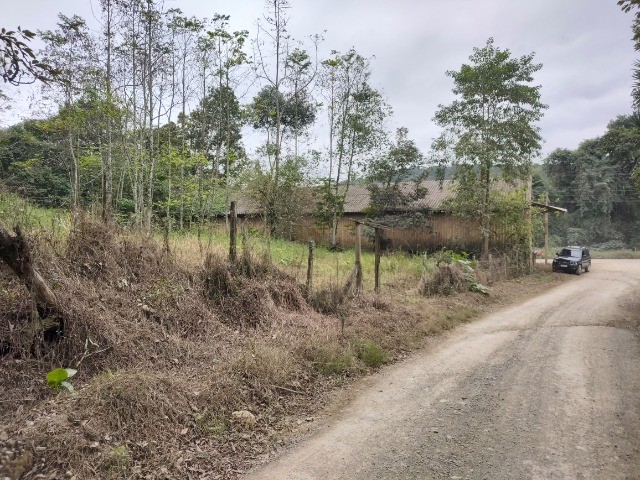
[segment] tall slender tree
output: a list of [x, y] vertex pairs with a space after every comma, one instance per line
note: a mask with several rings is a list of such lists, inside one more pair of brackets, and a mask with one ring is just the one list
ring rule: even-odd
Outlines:
[[[81, 152], [80, 132], [85, 128], [87, 119], [84, 114], [83, 109], [78, 107], [78, 103], [84, 96], [85, 100], [98, 76], [98, 68], [95, 61], [95, 46], [84, 19], [78, 16], [69, 17], [59, 14], [58, 28], [54, 31], [45, 31], [41, 35], [46, 45], [44, 54], [50, 64], [54, 65], [58, 72], [58, 81], [45, 86], [48, 90], [53, 91], [61, 110], [61, 114], [54, 123], [55, 127], [65, 132], [68, 154], [71, 164], [70, 178], [71, 182], [71, 205], [76, 212], [80, 208], [79, 197], [80, 188], [79, 181], [79, 159]], [[99, 142], [99, 138], [94, 137], [93, 140]]]
[[443, 133], [432, 143], [433, 159], [442, 177], [445, 166], [452, 164], [456, 167], [454, 178], [457, 182], [457, 196], [467, 213], [480, 219], [481, 234], [483, 239], [482, 254], [485, 258], [489, 254], [492, 216], [491, 191], [492, 180], [497, 177], [509, 182], [529, 180], [531, 160], [540, 150], [542, 140], [537, 123], [542, 117], [546, 106], [540, 102], [540, 86], [532, 85], [534, 73], [540, 70], [543, 65], [534, 63], [534, 53], [514, 59], [509, 50], [496, 47], [491, 37], [483, 48], [474, 48], [474, 52], [469, 58], [471, 64], [463, 64], [460, 70], [446, 72], [454, 81], [453, 93], [458, 97], [449, 106], [440, 105], [434, 117], [435, 124], [443, 128]]
[[383, 125], [385, 119], [392, 112], [379, 92], [371, 87], [369, 83], [371, 72], [369, 61], [352, 49], [345, 54], [333, 51], [330, 59], [324, 61], [321, 77], [321, 90], [327, 105], [329, 132], [327, 155], [328, 163], [328, 174], [324, 179], [318, 211], [321, 222], [331, 227], [330, 244], [336, 247], [338, 223], [343, 211], [345, 198], [359, 168], [377, 155], [384, 144], [386, 137]]

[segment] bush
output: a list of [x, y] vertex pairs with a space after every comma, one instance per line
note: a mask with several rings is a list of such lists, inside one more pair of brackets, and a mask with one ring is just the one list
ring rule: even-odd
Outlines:
[[384, 364], [389, 362], [389, 357], [386, 351], [381, 346], [370, 340], [365, 340], [360, 346], [357, 351], [358, 358], [366, 365], [371, 368], [378, 368]]
[[591, 248], [601, 250], [623, 250], [628, 248], [627, 244], [620, 240], [611, 240], [609, 241], [592, 245]]
[[302, 351], [302, 356], [310, 361], [318, 372], [326, 376], [343, 375], [357, 370], [357, 366], [354, 361], [355, 359], [352, 351], [348, 347], [335, 344], [325, 344], [323, 345], [311, 345]]
[[418, 289], [421, 294], [425, 296], [442, 295], [449, 295], [458, 292], [462, 292], [468, 289], [467, 281], [464, 273], [457, 263], [440, 265], [432, 274], [425, 273], [421, 279]]

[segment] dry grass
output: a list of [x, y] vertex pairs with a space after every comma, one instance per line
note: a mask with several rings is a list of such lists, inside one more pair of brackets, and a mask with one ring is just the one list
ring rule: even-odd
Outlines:
[[463, 272], [455, 262], [451, 264], [444, 264], [439, 266], [431, 273], [426, 272], [422, 277], [418, 287], [419, 292], [424, 296], [445, 295], [450, 295], [454, 293], [464, 292], [469, 289], [467, 280]]
[[[52, 286], [66, 313], [62, 336], [47, 342], [31, 326], [32, 305], [23, 285], [0, 264], [0, 410], [0, 477], [64, 478], [234, 478], [257, 456], [270, 451], [298, 430], [298, 421], [318, 407], [326, 390], [402, 356], [409, 350], [424, 345], [425, 339], [464, 323], [501, 298], [515, 298], [497, 285], [491, 299], [475, 293], [426, 298], [408, 291], [418, 283], [414, 273], [383, 276], [384, 298], [365, 292], [356, 298], [339, 296], [345, 277], [329, 275], [329, 283], [306, 293], [300, 279], [248, 241], [237, 262], [229, 263], [224, 248], [196, 249], [198, 257], [185, 264], [175, 243], [169, 256], [152, 237], [106, 227], [85, 217], [64, 243], [52, 241], [45, 231], [31, 230], [30, 237], [41, 273]], [[47, 372], [56, 367], [75, 367], [80, 372], [71, 380], [79, 394], [55, 393], [43, 381]], [[233, 411], [246, 410], [256, 417], [251, 427], [234, 420]], [[539, 286], [559, 276], [530, 280]], [[520, 290], [531, 291], [531, 284], [524, 283]]]

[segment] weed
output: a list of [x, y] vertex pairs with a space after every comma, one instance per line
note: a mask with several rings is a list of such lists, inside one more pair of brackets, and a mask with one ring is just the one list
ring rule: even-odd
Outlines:
[[204, 434], [214, 436], [218, 436], [223, 434], [228, 431], [230, 424], [229, 420], [218, 415], [214, 415], [204, 412], [204, 413], [194, 415], [194, 422], [197, 429]]
[[338, 387], [342, 387], [346, 385], [346, 376], [343, 374], [336, 374], [338, 375], [334, 375], [333, 380], [335, 386]]
[[46, 374], [46, 379], [49, 386], [51, 386], [54, 390], [58, 390], [62, 387], [66, 388], [70, 393], [74, 394], [75, 391], [71, 383], [67, 380], [74, 376], [78, 371], [73, 369], [67, 368], [58, 368]]
[[315, 369], [324, 376], [332, 377], [333, 376], [342, 376], [353, 372], [357, 370], [353, 353], [350, 349], [341, 348], [340, 346], [326, 345], [322, 346], [315, 346], [309, 349], [307, 356], [311, 361]]
[[357, 356], [362, 362], [370, 368], [378, 368], [384, 364], [389, 362], [389, 357], [385, 349], [376, 343], [370, 340], [366, 340], [357, 348]]
[[111, 448], [111, 466], [110, 470], [116, 477], [113, 478], [119, 477], [126, 473], [131, 466], [131, 455], [126, 445], [119, 445]]
[[248, 342], [243, 352], [238, 359], [232, 366], [232, 370], [244, 378], [244, 380], [259, 388], [269, 388], [286, 385], [294, 376], [297, 370], [296, 360], [290, 352], [280, 346], [275, 345], [271, 345], [262, 340], [253, 339]]

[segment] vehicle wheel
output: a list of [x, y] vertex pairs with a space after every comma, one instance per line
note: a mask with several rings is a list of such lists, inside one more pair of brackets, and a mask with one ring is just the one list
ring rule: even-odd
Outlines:
[[590, 264], [588, 264], [585, 267], [585, 271], [584, 269], [585, 273], [586, 273], [590, 271]]
[[582, 265], [580, 264], [576, 267], [576, 271], [575, 274], [577, 275], [581, 275], [582, 273]]

